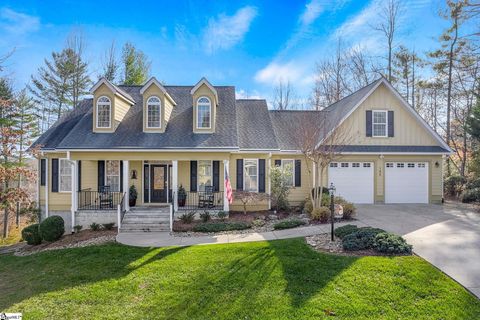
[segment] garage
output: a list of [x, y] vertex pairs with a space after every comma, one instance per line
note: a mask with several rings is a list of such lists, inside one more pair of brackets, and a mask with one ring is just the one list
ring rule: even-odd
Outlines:
[[336, 194], [351, 202], [361, 204], [369, 204], [374, 203], [374, 167], [372, 162], [333, 162], [329, 164], [328, 179], [329, 186], [332, 182], [336, 189]]
[[429, 193], [428, 176], [429, 178], [428, 163], [426, 162], [387, 162], [385, 165], [385, 203], [428, 203], [429, 199], [428, 195]]

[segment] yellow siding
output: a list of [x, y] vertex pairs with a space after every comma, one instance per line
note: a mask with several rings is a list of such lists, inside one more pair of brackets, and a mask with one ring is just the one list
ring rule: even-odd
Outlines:
[[[429, 146], [438, 145], [438, 143], [416, 119], [409, 112], [405, 110], [398, 98], [385, 87], [385, 85], [381, 84], [345, 121], [342, 125], [343, 130], [351, 133], [346, 142], [353, 145], [418, 145]], [[366, 137], [366, 110], [394, 110], [394, 137]], [[339, 121], [342, 119], [335, 119], [332, 121]]]
[[[67, 157], [66, 153], [50, 153], [45, 156], [48, 158], [48, 172], [49, 176], [47, 177], [48, 181], [48, 189], [49, 210], [53, 211], [58, 210], [58, 211], [63, 210], [71, 210], [71, 192], [51, 192], [52, 182], [51, 184], [52, 163], [51, 159], [56, 158], [60, 159], [61, 158], [65, 158]], [[41, 187], [43, 188], [43, 199], [45, 199], [45, 187]]]
[[[192, 101], [193, 109], [193, 133], [211, 133], [215, 132], [216, 114], [216, 109], [218, 102], [215, 97], [215, 94], [209, 89], [207, 85], [203, 84], [194, 92]], [[211, 129], [198, 129], [196, 125], [197, 123], [197, 119], [196, 104], [198, 99], [203, 96], [205, 96], [209, 98], [212, 104], [211, 121]]]
[[164, 161], [177, 160], [181, 161], [188, 160], [229, 160], [229, 153], [225, 152], [159, 152], [91, 152], [71, 151], [71, 158], [74, 160], [130, 160], [166, 160]]
[[98, 186], [98, 162], [96, 161], [92, 161], [84, 160], [86, 161], [81, 161], [81, 186], [82, 190], [85, 189], [90, 189], [93, 191], [97, 190]]
[[117, 95], [116, 94], [114, 101], [114, 109], [115, 129], [119, 125], [126, 115], [130, 108], [130, 102], [127, 101], [121, 97]]
[[[130, 161], [129, 164], [129, 171], [128, 175], [129, 183], [129, 189], [131, 185], [135, 186], [137, 190], [137, 205], [139, 205], [143, 204], [143, 198], [144, 200], [143, 193], [144, 193], [143, 186], [143, 162], [141, 161]], [[137, 174], [137, 179], [131, 179], [133, 170], [136, 170]], [[124, 190], [124, 192], [128, 192], [130, 190]], [[124, 179], [126, 178], [125, 176]]]
[[313, 187], [313, 177], [312, 166], [311, 162], [307, 163], [304, 157], [300, 155], [272, 155], [271, 166], [273, 167], [275, 163], [275, 160], [287, 160], [285, 159], [301, 160], [301, 187], [292, 187], [289, 195], [288, 199], [291, 205], [298, 205], [308, 197], [309, 192]]

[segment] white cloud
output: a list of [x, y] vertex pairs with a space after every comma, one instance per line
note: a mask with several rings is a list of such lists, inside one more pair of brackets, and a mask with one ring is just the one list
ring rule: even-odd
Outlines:
[[250, 92], [246, 90], [242, 89], [235, 91], [236, 100], [237, 99], [263, 99], [265, 98], [261, 96], [257, 90], [254, 90]]
[[226, 50], [234, 46], [238, 43], [242, 41], [245, 35], [249, 30], [251, 23], [258, 13], [256, 7], [247, 6], [238, 10], [234, 15], [230, 16], [223, 14], [220, 15], [216, 18], [211, 18], [205, 31], [203, 37], [205, 51], [210, 54], [218, 50]]
[[22, 35], [31, 32], [37, 31], [40, 26], [40, 19], [37, 17], [18, 12], [8, 8], [2, 8], [0, 11], [0, 27], [10, 34], [18, 35]]
[[255, 80], [261, 83], [273, 85], [279, 81], [288, 81], [295, 82], [301, 79], [305, 72], [306, 71], [304, 66], [295, 62], [291, 61], [286, 63], [281, 64], [276, 62], [272, 62], [264, 68], [258, 71], [255, 76]]
[[303, 13], [300, 17], [300, 21], [302, 25], [307, 26], [314, 22], [323, 11], [324, 9], [319, 0], [311, 0], [310, 2], [305, 5], [305, 9]]

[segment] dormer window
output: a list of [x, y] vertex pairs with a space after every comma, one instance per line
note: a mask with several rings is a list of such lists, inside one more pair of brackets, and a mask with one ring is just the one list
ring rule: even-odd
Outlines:
[[110, 128], [111, 126], [111, 102], [109, 98], [105, 96], [101, 96], [97, 101], [97, 116], [96, 114], [97, 122], [97, 128]]
[[197, 101], [197, 128], [203, 129], [201, 128], [207, 129], [211, 128], [211, 102], [209, 98], [205, 97], [200, 97]]
[[159, 98], [155, 96], [151, 96], [147, 101], [147, 128], [161, 128], [161, 102]]

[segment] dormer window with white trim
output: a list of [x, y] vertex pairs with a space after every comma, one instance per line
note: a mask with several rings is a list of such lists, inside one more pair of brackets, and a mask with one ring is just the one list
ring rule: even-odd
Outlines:
[[380, 111], [372, 110], [373, 137], [387, 137], [387, 128], [388, 118], [387, 120], [388, 115], [387, 111]]
[[205, 97], [200, 97], [197, 101], [197, 128], [202, 129], [210, 129], [211, 127], [211, 102], [209, 98]]
[[101, 96], [97, 101], [97, 113], [96, 117], [97, 121], [97, 128], [110, 128], [111, 126], [111, 102], [109, 98], [105, 96]]
[[161, 102], [159, 98], [155, 96], [151, 96], [147, 101], [147, 128], [161, 128]]

